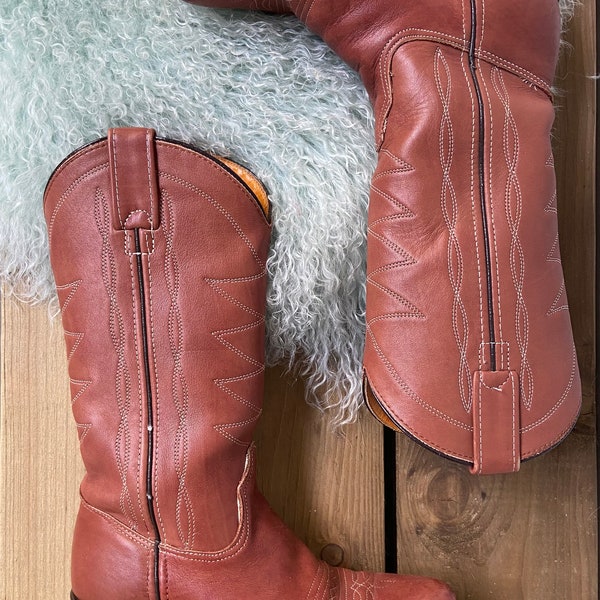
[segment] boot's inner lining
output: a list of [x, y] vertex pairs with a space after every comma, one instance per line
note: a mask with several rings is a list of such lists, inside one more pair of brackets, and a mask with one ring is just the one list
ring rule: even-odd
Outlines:
[[217, 160], [225, 165], [230, 169], [247, 185], [257, 198], [267, 218], [270, 218], [270, 206], [267, 192], [261, 182], [249, 170], [235, 162], [220, 156], [214, 156]]

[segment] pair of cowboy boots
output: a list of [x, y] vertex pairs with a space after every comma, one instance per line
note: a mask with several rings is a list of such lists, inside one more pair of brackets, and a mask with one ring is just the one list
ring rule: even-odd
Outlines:
[[[440, 600], [454, 598], [446, 586], [430, 579], [350, 572], [320, 563], [275, 517], [255, 488], [252, 430], [260, 413], [263, 379], [265, 264], [270, 227], [268, 200], [260, 183], [243, 167], [155, 137], [152, 130], [117, 130], [68, 158], [53, 175], [45, 195], [51, 255], [65, 328], [73, 404], [86, 470], [73, 548], [73, 599], [147, 599]], [[509, 1], [462, 0], [395, 3], [391, 0], [208, 2], [204, 4], [294, 12], [360, 72], [374, 104], [379, 162], [373, 180], [369, 216], [367, 337], [365, 356], [365, 396], [370, 409], [386, 424], [404, 431], [439, 452], [472, 465], [473, 473], [516, 471], [521, 461], [549, 449], [567, 435], [579, 410], [579, 383], [558, 249], [554, 177], [549, 135], [553, 117], [550, 93], [559, 37], [558, 7], [553, 0]]]
[[550, 138], [554, 116], [551, 87], [557, 60], [561, 26], [558, 0], [192, 0], [206, 6], [254, 9], [295, 14], [361, 75], [373, 105], [378, 163], [371, 185], [368, 225], [366, 345], [364, 357], [364, 396], [369, 409], [386, 425], [404, 432], [436, 452], [470, 465], [472, 473], [487, 474], [518, 471], [521, 462], [553, 448], [572, 430], [580, 409], [581, 390], [559, 249], [554, 166]]

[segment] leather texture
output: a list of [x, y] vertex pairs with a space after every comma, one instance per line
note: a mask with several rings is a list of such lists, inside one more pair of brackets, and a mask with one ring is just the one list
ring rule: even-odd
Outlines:
[[[289, 8], [361, 75], [374, 107], [379, 158], [370, 193], [367, 271], [367, 329], [364, 361], [366, 402], [383, 423], [406, 433], [437, 452], [470, 465], [475, 474], [518, 471], [521, 462], [556, 446], [573, 428], [581, 406], [581, 390], [559, 249], [554, 166], [550, 138], [554, 115], [551, 92], [559, 45], [560, 18], [557, 0], [368, 0], [290, 0]], [[509, 372], [511, 391], [478, 387]]]
[[450, 600], [454, 597], [445, 585], [432, 579], [352, 572], [327, 566], [315, 558], [274, 515], [256, 488], [253, 430], [261, 411], [264, 373], [265, 264], [271, 232], [264, 201], [259, 182], [243, 168], [169, 141], [157, 140], [152, 129], [112, 129], [107, 137], [81, 149], [60, 165], [47, 185], [44, 204], [51, 256], [65, 332], [73, 408], [86, 474], [81, 486], [82, 499], [73, 541], [72, 572], [73, 594], [80, 600], [255, 600], [392, 600]]

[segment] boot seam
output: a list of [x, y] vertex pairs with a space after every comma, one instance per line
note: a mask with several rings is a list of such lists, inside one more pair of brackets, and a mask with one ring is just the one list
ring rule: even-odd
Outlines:
[[113, 516], [103, 511], [92, 506], [81, 496], [81, 507], [98, 516], [103, 519], [120, 534], [142, 548], [148, 550], [154, 549], [154, 541], [144, 537], [128, 527]]
[[172, 557], [184, 560], [209, 563], [221, 562], [234, 557], [243, 551], [248, 545], [250, 539], [251, 527], [250, 503], [248, 495], [248, 486], [252, 483], [255, 466], [254, 445], [253, 443], [248, 450], [245, 470], [238, 488], [239, 526], [233, 541], [223, 549], [215, 551], [188, 550], [174, 547], [164, 542], [160, 544], [160, 553], [166, 557]]
[[[452, 47], [462, 52], [469, 53], [469, 48], [466, 40], [440, 31], [417, 28], [405, 28], [391, 36], [380, 53], [377, 61], [380, 81], [382, 85], [383, 102], [376, 114], [376, 144], [379, 149], [383, 143], [387, 127], [387, 119], [391, 109], [393, 98], [391, 77], [392, 63], [397, 51], [406, 44], [412, 42], [434, 42]], [[507, 71], [539, 89], [552, 101], [553, 97], [550, 83], [526, 69], [491, 52], [479, 48], [474, 50], [475, 57], [502, 70]]]

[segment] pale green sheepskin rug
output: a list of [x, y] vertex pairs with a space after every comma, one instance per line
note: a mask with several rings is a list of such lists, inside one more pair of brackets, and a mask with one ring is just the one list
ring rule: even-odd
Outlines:
[[[306, 377], [308, 394], [320, 406], [332, 408], [336, 422], [351, 421], [360, 405], [361, 364], [364, 332], [366, 214], [369, 178], [375, 165], [371, 108], [358, 76], [293, 17], [211, 10], [172, 0], [2, 0], [0, 7], [0, 132], [0, 280], [10, 293], [27, 302], [53, 302], [54, 292], [41, 206], [44, 184], [58, 162], [79, 146], [103, 136], [110, 126], [142, 126], [155, 128], [159, 136], [177, 139], [234, 159], [250, 167], [266, 184], [271, 194], [275, 232], [268, 265], [270, 276], [268, 304], [268, 363], [288, 362]], [[563, 0], [565, 16], [574, 0]]]

